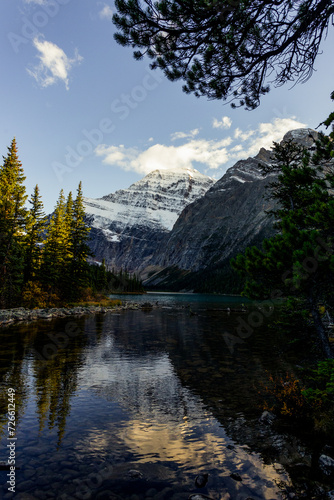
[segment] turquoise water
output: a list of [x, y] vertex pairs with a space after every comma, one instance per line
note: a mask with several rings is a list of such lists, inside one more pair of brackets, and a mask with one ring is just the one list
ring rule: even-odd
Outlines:
[[170, 292], [148, 292], [144, 294], [118, 295], [112, 295], [111, 298], [117, 298], [121, 300], [126, 301], [141, 303], [149, 302], [153, 304], [158, 304], [164, 307], [174, 307], [178, 308], [185, 306], [195, 307], [197, 309], [202, 309], [213, 308], [217, 309], [230, 307], [241, 308], [242, 304], [251, 304], [251, 301], [244, 297], [238, 296], [232, 296], [213, 294], [182, 293]]

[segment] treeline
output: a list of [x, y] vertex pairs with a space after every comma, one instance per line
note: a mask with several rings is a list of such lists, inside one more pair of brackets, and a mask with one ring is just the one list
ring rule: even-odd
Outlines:
[[90, 265], [90, 282], [94, 292], [102, 290], [106, 292], [128, 292], [132, 293], [137, 292], [143, 292], [144, 290], [142, 282], [135, 273], [132, 274], [122, 270], [122, 269], [118, 272], [107, 270], [105, 263], [104, 258], [101, 265]]
[[[24, 305], [30, 307], [40, 307], [53, 306], [80, 299], [91, 295], [90, 291], [110, 291], [115, 283], [117, 291], [123, 289], [141, 287], [140, 281], [135, 277], [115, 275], [106, 269], [104, 264], [100, 267], [89, 265], [87, 259], [92, 255], [88, 244], [90, 228], [86, 225], [81, 181], [74, 200], [71, 191], [66, 199], [62, 189], [52, 215], [47, 217], [44, 212], [43, 204], [38, 186], [34, 187], [34, 191], [29, 201], [24, 184], [25, 178], [21, 162], [19, 160], [15, 137], [0, 168], [0, 308]], [[30, 207], [26, 207], [27, 199]]]
[[[249, 247], [241, 254], [231, 261], [232, 266], [245, 280], [243, 294], [252, 299], [266, 299], [273, 307], [277, 299], [284, 298], [287, 303], [293, 304], [295, 316], [299, 308], [307, 320], [311, 319], [321, 347], [326, 358], [334, 358], [334, 352], [329, 340], [333, 335], [334, 299], [334, 112], [322, 123], [328, 127], [332, 124], [332, 131], [328, 136], [320, 132], [312, 154], [303, 146], [291, 140], [274, 144], [271, 164], [261, 167], [263, 175], [272, 174], [273, 180], [268, 186], [268, 199], [277, 201], [276, 207], [267, 213], [274, 218], [276, 234], [270, 238], [263, 241], [261, 247]], [[331, 96], [334, 101], [334, 91]]]

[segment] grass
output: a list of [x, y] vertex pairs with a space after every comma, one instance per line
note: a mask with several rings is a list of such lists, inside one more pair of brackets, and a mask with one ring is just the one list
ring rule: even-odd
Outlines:
[[67, 303], [65, 307], [87, 307], [91, 306], [100, 307], [114, 307], [122, 305], [122, 304], [121, 300], [117, 299], [109, 299], [108, 297], [98, 300], [83, 300], [83, 301]]

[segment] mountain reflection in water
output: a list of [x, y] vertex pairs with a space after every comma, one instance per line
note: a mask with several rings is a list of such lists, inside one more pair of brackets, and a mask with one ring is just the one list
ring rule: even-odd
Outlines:
[[[17, 491], [30, 494], [32, 498], [91, 499], [116, 498], [133, 500], [156, 499], [187, 499], [191, 493], [200, 492], [216, 499], [281, 499], [278, 484], [288, 485], [289, 479], [282, 466], [260, 453], [256, 443], [265, 439], [254, 424], [261, 413], [259, 383], [266, 380], [267, 372], [282, 368], [282, 361], [273, 356], [278, 340], [259, 330], [231, 352], [224, 341], [224, 332], [233, 331], [238, 316], [220, 311], [216, 303], [216, 310], [208, 311], [203, 310], [194, 315], [183, 309], [142, 311], [129, 311], [10, 327], [2, 330], [1, 385], [2, 460], [6, 460], [6, 399], [8, 386], [16, 390], [17, 417]], [[209, 472], [209, 482], [199, 491], [193, 482], [199, 472]], [[0, 471], [3, 481], [2, 494], [7, 494], [6, 471]], [[240, 474], [242, 482], [229, 477], [233, 473]], [[70, 321], [75, 327], [68, 329]], [[75, 332], [70, 336], [65, 331]]]

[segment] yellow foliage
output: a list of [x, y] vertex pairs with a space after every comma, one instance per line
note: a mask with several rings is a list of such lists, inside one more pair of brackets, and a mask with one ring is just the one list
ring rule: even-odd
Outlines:
[[320, 305], [318, 309], [319, 309], [319, 312], [322, 316], [324, 313], [325, 315], [326, 309], [324, 306]]
[[278, 377], [274, 378], [271, 374], [269, 378], [270, 383], [269, 387], [265, 387], [266, 394], [274, 397], [275, 401], [270, 407], [266, 401], [264, 404], [264, 409], [277, 412], [282, 415], [290, 417], [296, 417], [302, 415], [306, 410], [306, 402], [303, 396], [299, 380], [294, 377], [294, 375], [287, 373], [285, 377]]
[[48, 293], [42, 289], [42, 285], [38, 282], [29, 281], [24, 285], [22, 296], [23, 306], [29, 308], [43, 308], [47, 307], [48, 301]]
[[90, 286], [82, 290], [80, 300], [74, 303], [68, 304], [72, 306], [94, 306], [111, 307], [115, 307], [122, 304], [121, 300], [117, 299], [111, 299], [104, 294], [100, 292], [94, 292]]

